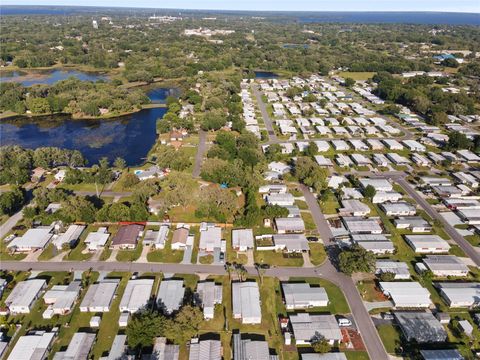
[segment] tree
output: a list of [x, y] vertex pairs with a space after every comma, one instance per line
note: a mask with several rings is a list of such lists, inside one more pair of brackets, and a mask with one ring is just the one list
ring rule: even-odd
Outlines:
[[153, 345], [155, 337], [164, 335], [165, 330], [167, 323], [167, 319], [162, 315], [156, 312], [149, 310], [145, 310], [136, 313], [128, 323], [126, 329], [127, 341], [130, 348], [139, 351], [143, 348], [150, 347]]
[[356, 81], [353, 79], [349, 77], [348, 77], [346, 78], [345, 78], [344, 82], [344, 86], [347, 86], [345, 87], [350, 88], [355, 85]]
[[382, 281], [387, 282], [394, 281], [395, 279], [395, 273], [389, 271], [385, 271], [380, 273], [379, 278]]
[[313, 350], [317, 353], [328, 353], [331, 349], [331, 347], [327, 339], [322, 335], [318, 333], [317, 332], [311, 342]]
[[25, 193], [23, 189], [17, 186], [16, 186], [11, 189], [13, 190], [0, 194], [0, 214], [6, 214], [10, 215], [21, 208], [25, 201]]
[[371, 185], [367, 185], [367, 187], [365, 188], [364, 195], [368, 198], [372, 200], [376, 193], [376, 189]]
[[441, 65], [446, 67], [457, 68], [459, 66], [459, 62], [454, 58], [447, 58], [441, 62]]
[[281, 217], [287, 217], [289, 213], [288, 209], [284, 207], [277, 205], [266, 205], [263, 210], [264, 212], [265, 217], [272, 219], [274, 218]]
[[456, 131], [453, 131], [448, 134], [449, 138], [446, 147], [450, 150], [467, 149], [471, 149], [472, 145], [473, 147], [473, 142], [464, 134], [460, 132]]
[[218, 186], [209, 186], [201, 189], [199, 202], [198, 213], [202, 216], [210, 216], [214, 217], [219, 221], [223, 222], [232, 217], [233, 216], [237, 207], [237, 197], [230, 189], [223, 189]]
[[305, 155], [310, 157], [313, 158], [318, 152], [318, 147], [316, 143], [314, 142], [310, 142], [308, 146], [306, 148], [304, 152]]
[[61, 212], [72, 221], [78, 221], [90, 223], [94, 222], [96, 210], [92, 202], [91, 202], [84, 197], [78, 196], [72, 196], [65, 200], [62, 204]]
[[119, 157], [118, 157], [114, 160], [113, 165], [114, 167], [118, 169], [124, 169], [126, 166], [126, 162], [123, 158]]
[[184, 208], [191, 202], [192, 202], [195, 196], [197, 184], [188, 173], [172, 171], [163, 183], [164, 197], [166, 202], [169, 207], [180, 205]]
[[169, 322], [169, 326], [165, 330], [165, 336], [171, 339], [177, 344], [183, 344], [185, 343], [197, 335], [200, 324], [203, 322], [203, 314], [199, 307], [188, 305], [182, 307], [180, 311], [176, 314], [173, 320]]
[[347, 249], [343, 249], [338, 258], [338, 264], [340, 271], [344, 272], [345, 274], [350, 275], [355, 272], [363, 272], [372, 273], [375, 269], [376, 258], [373, 252], [365, 250], [364, 248], [357, 244], [356, 244]]
[[126, 173], [123, 177], [121, 181], [122, 187], [127, 189], [132, 188], [138, 184], [139, 184], [140, 181], [138, 177], [134, 174], [130, 173]]

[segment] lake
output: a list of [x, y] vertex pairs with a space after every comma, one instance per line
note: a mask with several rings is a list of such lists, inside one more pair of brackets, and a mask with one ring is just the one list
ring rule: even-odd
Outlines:
[[30, 86], [36, 84], [45, 84], [50, 85], [62, 80], [64, 80], [70, 77], [75, 77], [83, 81], [87, 81], [108, 80], [108, 76], [99, 73], [89, 72], [85, 72], [74, 70], [69, 70], [60, 69], [56, 70], [51, 70], [27, 72], [18, 71], [6, 72], [1, 72], [0, 82], [18, 82], [25, 86]]
[[279, 75], [273, 72], [265, 71], [254, 71], [255, 77], [256, 78], [260, 79], [264, 79], [277, 78], [278, 76]]
[[[128, 166], [141, 165], [156, 140], [156, 120], [163, 117], [167, 110], [166, 108], [151, 108], [120, 118], [96, 120], [74, 120], [68, 115], [60, 115], [30, 118], [24, 117], [0, 121], [1, 145], [17, 145], [27, 148], [33, 148], [49, 146], [80, 150], [90, 165], [97, 163], [100, 158], [107, 157], [112, 161], [117, 157], [124, 158]], [[172, 93], [171, 89], [157, 88], [154, 93], [157, 101], [165, 101], [166, 95]], [[166, 94], [162, 100], [160, 93]]]

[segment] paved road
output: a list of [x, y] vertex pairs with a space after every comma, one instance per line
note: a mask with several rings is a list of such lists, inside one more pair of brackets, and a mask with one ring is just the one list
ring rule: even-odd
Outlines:
[[305, 200], [311, 212], [314, 221], [319, 233], [321, 239], [322, 239], [325, 246], [331, 245], [331, 239], [333, 236], [327, 221], [322, 213], [319, 205], [315, 195], [310, 192], [308, 188], [304, 185], [299, 185], [304, 195]]
[[199, 132], [199, 144], [197, 150], [193, 171], [193, 177], [197, 179], [200, 175], [202, 162], [203, 162], [203, 158], [206, 150], [206, 142], [207, 134], [205, 131], [201, 130]]
[[392, 176], [391, 178], [399, 184], [408, 194], [411, 197], [423, 208], [432, 219], [436, 219], [442, 223], [445, 231], [458, 245], [474, 262], [478, 266], [480, 266], [480, 253], [475, 250], [473, 246], [450, 225], [423, 197], [419, 195], [413, 187], [407, 181], [404, 176]]
[[256, 85], [252, 85], [253, 92], [257, 100], [257, 103], [259, 108], [269, 136], [270, 141], [277, 142], [277, 137], [273, 127], [273, 122], [268, 113], [266, 108], [266, 104], [263, 102], [261, 93]]
[[21, 210], [10, 217], [0, 226], [0, 239], [3, 239], [12, 229], [17, 223], [19, 221], [23, 218], [23, 209]]

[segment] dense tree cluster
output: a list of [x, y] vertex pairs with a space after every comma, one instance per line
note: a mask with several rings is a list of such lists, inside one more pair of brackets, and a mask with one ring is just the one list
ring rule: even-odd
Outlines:
[[338, 264], [340, 271], [348, 275], [357, 272], [365, 272], [370, 273], [375, 270], [376, 256], [370, 251], [365, 250], [364, 248], [356, 244], [351, 247], [341, 251], [338, 257]]
[[10, 191], [4, 192], [0, 194], [0, 214], [5, 214], [10, 215], [17, 211], [21, 209], [25, 201], [25, 191], [21, 187], [15, 186]]
[[76, 150], [61, 149], [53, 147], [41, 147], [34, 150], [22, 148], [18, 146], [4, 146], [0, 148], [0, 164], [2, 164], [2, 171], [0, 171], [0, 184], [23, 184], [29, 181], [31, 170], [36, 167], [42, 167], [46, 169], [50, 169], [62, 165], [73, 166], [83, 166], [86, 162], [80, 152]]
[[440, 86], [436, 86], [434, 78], [426, 76], [418, 76], [414, 77], [409, 80], [403, 80], [386, 73], [378, 73], [372, 79], [379, 84], [375, 91], [377, 95], [386, 100], [392, 101], [404, 105], [425, 116], [428, 121], [433, 124], [440, 124], [448, 121], [447, 114], [458, 115], [475, 114], [475, 102], [473, 98], [463, 91], [459, 93], [447, 93], [443, 92]]
[[29, 111], [34, 114], [68, 113], [78, 116], [96, 117], [102, 114], [115, 115], [140, 109], [142, 105], [148, 103], [149, 99], [142, 90], [127, 90], [110, 83], [99, 81], [95, 82], [83, 81], [73, 77], [51, 85], [35, 85], [28, 88], [13, 82], [1, 82], [0, 87], [0, 110], [5, 111], [9, 110], [21, 114]]

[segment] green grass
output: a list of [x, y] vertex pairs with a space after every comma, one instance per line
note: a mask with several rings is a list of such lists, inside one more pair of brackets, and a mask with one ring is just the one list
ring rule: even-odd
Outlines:
[[201, 256], [199, 259], [199, 263], [202, 264], [212, 264], [214, 259], [213, 260], [213, 255], [209, 254], [207, 255]]
[[473, 235], [465, 236], [465, 239], [473, 246], [480, 246], [480, 235], [476, 234]]
[[401, 343], [400, 335], [396, 328], [392, 325], [388, 324], [383, 324], [378, 326], [377, 325], [377, 330], [384, 345], [387, 352], [391, 354], [397, 354], [396, 350]]
[[139, 243], [134, 250], [119, 250], [117, 254], [116, 259], [117, 261], [126, 262], [132, 262], [138, 260], [138, 259], [141, 255], [143, 248], [143, 244]]
[[38, 259], [40, 261], [45, 261], [50, 259], [57, 255], [57, 250], [54, 244], [50, 243], [43, 251], [39, 256]]
[[341, 71], [343, 72], [339, 72], [338, 75], [344, 78], [351, 78], [354, 80], [367, 80], [373, 77], [376, 73], [374, 72], [357, 72]]
[[340, 209], [340, 205], [335, 195], [331, 194], [332, 195], [329, 195], [327, 199], [319, 202], [320, 204], [321, 209], [324, 214], [337, 214], [337, 211], [339, 207]]
[[278, 266], [291, 266], [298, 267], [303, 266], [303, 258], [300, 253], [298, 257], [288, 257], [290, 255], [282, 252], [270, 251], [255, 251], [254, 259], [256, 263], [262, 264], [266, 264]]
[[368, 360], [370, 359], [367, 352], [365, 351], [345, 351], [344, 353], [346, 356], [348, 360]]
[[93, 255], [93, 252], [91, 252], [83, 253], [83, 252], [87, 247], [85, 243], [84, 242], [89, 233], [98, 229], [98, 227], [89, 225], [82, 233], [80, 238], [77, 244], [74, 249], [71, 250], [64, 258], [64, 260], [77, 261], [82, 261], [90, 259]]
[[147, 261], [151, 262], [174, 263], [178, 263], [182, 262], [184, 250], [172, 250], [170, 244], [167, 244], [164, 249], [160, 250], [156, 250], [150, 251], [147, 255]]
[[310, 251], [310, 260], [313, 265], [317, 266], [321, 264], [325, 261], [326, 257], [326, 253], [323, 244], [319, 243], [320, 242], [314, 243], [316, 242], [311, 242], [309, 243]]
[[363, 281], [359, 283], [358, 282], [357, 287], [363, 299], [363, 300], [371, 302], [380, 301], [385, 301], [386, 299], [384, 295], [381, 292], [376, 286], [376, 283], [373, 281]]
[[306, 232], [313, 233], [315, 233], [317, 230], [316, 225], [314, 221], [313, 216], [308, 212], [302, 212], [301, 215], [303, 219], [305, 224], [305, 228]]

